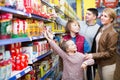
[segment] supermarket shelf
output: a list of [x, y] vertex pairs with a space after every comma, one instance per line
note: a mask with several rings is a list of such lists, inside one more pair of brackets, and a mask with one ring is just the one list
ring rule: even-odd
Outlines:
[[58, 6], [54, 6], [56, 11], [64, 14], [65, 13], [61, 10], [60, 10]]
[[[66, 9], [66, 11], [63, 11], [57, 6], [54, 6], [57, 13], [58, 12], [64, 14], [65, 16], [69, 18], [73, 18], [79, 20], [79, 18], [74, 14], [70, 12], [68, 12], [70, 11]], [[69, 15], [65, 13], [67, 11], [69, 14]]]
[[52, 53], [52, 51], [47, 51], [49, 52], [45, 53], [38, 57], [32, 60], [32, 64], [33, 63], [41, 59], [42, 59]]
[[31, 68], [33, 67], [29, 66], [28, 67], [20, 71], [13, 71], [10, 78], [8, 79], [11, 80], [16, 80], [21, 77], [33, 69]]
[[5, 45], [11, 44], [19, 42], [24, 42], [36, 40], [45, 38], [43, 37], [45, 36], [38, 36], [36, 37], [27, 37], [15, 38], [6, 39], [0, 40], [0, 46]]
[[36, 40], [46, 38], [43, 36], [38, 36], [34, 37], [31, 37], [31, 40]]
[[43, 3], [52, 8], [54, 8], [51, 4], [44, 0], [41, 0]]
[[41, 16], [39, 16], [35, 14], [31, 14], [31, 18], [34, 18], [38, 20], [43, 20], [48, 22], [52, 21], [48, 19]]
[[29, 41], [31, 40], [27, 37], [25, 38], [18, 38], [6, 39], [0, 40], [0, 46], [5, 45], [12, 44], [13, 43], [22, 42]]
[[57, 76], [56, 80], [60, 80], [61, 76], [62, 76], [62, 72], [60, 71], [58, 76]]
[[50, 75], [53, 70], [54, 72], [54, 70], [58, 65], [58, 63], [56, 63], [55, 66], [54, 66], [48, 71], [46, 73], [40, 80], [44, 80]]
[[60, 7], [54, 6], [56, 11], [57, 12], [63, 14], [68, 18], [72, 18], [66, 14], [64, 14], [66, 13], [58, 8]]
[[[35, 19], [42, 20], [49, 22], [52, 21], [41, 16], [29, 13], [28, 13], [18, 10], [13, 9], [8, 7], [4, 7], [0, 6], [0, 11], [7, 12], [11, 13], [15, 15], [18, 15], [18, 18], [19, 17], [25, 16], [23, 17], [31, 18]], [[19, 16], [19, 15], [23, 15], [21, 16]]]
[[11, 8], [5, 7], [0, 6], [0, 11], [7, 12], [15, 14], [21, 15], [25, 16], [30, 17], [29, 14], [26, 13], [22, 11], [16, 10]]

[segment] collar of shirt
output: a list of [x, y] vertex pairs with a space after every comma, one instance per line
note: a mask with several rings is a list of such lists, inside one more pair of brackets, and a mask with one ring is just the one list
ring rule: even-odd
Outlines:
[[89, 26], [87, 27], [96, 25], [96, 22], [93, 23], [95, 24], [89, 25], [86, 21], [86, 24]]

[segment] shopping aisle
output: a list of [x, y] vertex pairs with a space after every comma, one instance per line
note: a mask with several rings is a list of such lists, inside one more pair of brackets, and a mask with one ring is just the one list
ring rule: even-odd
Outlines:
[[[0, 2], [0, 80], [28, 80], [60, 80], [62, 73], [59, 69], [60, 68], [59, 63], [59, 57], [51, 48], [48, 42], [43, 35], [43, 33], [45, 29], [50, 30], [54, 33], [55, 37], [55, 41], [59, 46], [62, 35], [65, 35], [65, 27], [57, 23], [55, 18], [56, 14], [60, 17], [65, 20], [73, 19], [78, 20], [84, 20], [85, 13], [87, 8], [92, 6], [96, 7], [95, 4], [97, 4], [97, 8], [100, 13], [103, 8], [108, 6], [108, 4], [104, 2], [100, 2], [100, 0], [97, 0], [96, 3], [92, 3], [96, 1], [94, 0], [90, 3], [94, 5], [85, 5], [89, 3], [88, 0], [74, 0], [70, 2], [70, 0], [3, 0], [1, 1]], [[116, 0], [114, 7], [116, 5], [115, 9], [118, 15], [117, 20], [118, 24], [120, 21], [120, 6]], [[70, 6], [73, 5], [72, 7]], [[120, 24], [116, 25], [117, 26]]]

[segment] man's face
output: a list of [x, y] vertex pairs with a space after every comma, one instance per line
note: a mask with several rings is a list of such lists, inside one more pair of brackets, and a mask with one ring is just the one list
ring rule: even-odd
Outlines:
[[85, 20], [88, 21], [95, 20], [96, 18], [96, 17], [91, 11], [87, 11], [86, 13]]

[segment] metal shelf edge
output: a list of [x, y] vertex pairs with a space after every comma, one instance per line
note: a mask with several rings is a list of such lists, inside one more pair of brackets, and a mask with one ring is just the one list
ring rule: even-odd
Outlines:
[[31, 40], [27, 37], [25, 38], [16, 38], [6, 39], [0, 40], [0, 46], [5, 45], [12, 44], [13, 43], [22, 42], [29, 41]]
[[32, 66], [29, 66], [24, 69], [20, 71], [16, 71], [12, 72], [12, 76], [8, 79], [11, 80], [15, 80], [21, 77], [26, 74], [30, 71], [32, 70]]
[[32, 60], [32, 64], [33, 63], [47, 56], [53, 52], [51, 51], [49, 51], [45, 53]]

